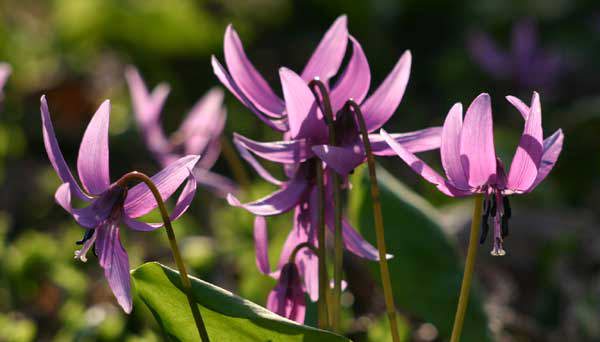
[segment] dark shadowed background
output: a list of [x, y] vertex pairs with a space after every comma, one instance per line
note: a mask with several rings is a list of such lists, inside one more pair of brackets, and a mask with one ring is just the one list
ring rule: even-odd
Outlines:
[[[84, 231], [54, 202], [53, 193], [60, 182], [44, 154], [38, 100], [46, 93], [58, 138], [68, 163], [74, 168], [81, 136], [93, 112], [104, 99], [111, 99], [110, 155], [112, 180], [132, 169], [152, 174], [159, 169], [143, 144], [135, 124], [123, 73], [125, 65], [135, 64], [151, 87], [165, 80], [173, 88], [162, 114], [166, 130], [174, 130], [193, 103], [218, 81], [211, 71], [210, 55], [222, 58], [223, 33], [228, 22], [235, 24], [250, 58], [279, 92], [277, 70], [281, 65], [300, 70], [329, 25], [341, 14], [348, 14], [350, 32], [362, 43], [373, 74], [372, 89], [380, 83], [406, 48], [413, 53], [412, 73], [404, 99], [385, 129], [396, 133], [440, 124], [455, 101], [466, 105], [482, 91], [492, 95], [497, 151], [508, 163], [524, 126], [521, 116], [503, 97], [514, 94], [527, 102], [535, 89], [541, 94], [545, 137], [562, 127], [566, 143], [555, 170], [535, 192], [512, 200], [513, 219], [505, 257], [490, 257], [488, 244], [482, 246], [476, 267], [477, 295], [469, 309], [477, 314], [465, 333], [465, 340], [567, 341], [600, 340], [600, 239], [599, 235], [600, 163], [600, 4], [593, 1], [403, 1], [381, 0], [368, 2], [326, 1], [60, 0], [50, 1], [2, 0], [0, 4], [0, 60], [12, 64], [13, 72], [7, 83], [0, 119], [0, 341], [161, 341], [163, 337], [149, 310], [137, 299], [131, 316], [125, 315], [117, 306], [94, 257], [86, 265], [73, 259], [73, 252]], [[397, 205], [418, 209], [420, 217], [386, 215], [388, 241], [398, 260], [395, 286], [406, 340], [444, 340], [452, 320], [462, 256], [466, 250], [469, 203], [444, 197], [407, 168], [397, 157], [378, 160], [401, 183], [387, 185], [408, 203]], [[195, 275], [263, 305], [274, 281], [260, 274], [254, 264], [251, 216], [201, 188], [188, 215], [175, 224], [187, 261]], [[346, 257], [349, 290], [345, 296], [344, 326], [349, 336], [359, 341], [387, 340], [377, 274], [369, 270], [370, 264]], [[172, 264], [164, 232], [141, 233], [122, 230], [133, 268], [150, 259]], [[234, 131], [263, 142], [280, 138], [227, 92], [228, 121], [225, 133], [229, 139]], [[274, 258], [291, 225], [290, 215], [269, 220]], [[274, 190], [247, 167], [252, 183], [242, 198], [249, 200]], [[349, 196], [349, 215], [358, 226], [362, 219], [360, 194], [367, 189], [357, 185]], [[226, 161], [220, 160], [213, 170], [234, 177]], [[421, 215], [431, 209], [437, 219], [425, 229]], [[452, 274], [450, 285], [422, 283], [441, 279], [438, 274]], [[425, 158], [440, 166], [438, 153], [426, 153]], [[364, 225], [361, 232], [374, 243], [373, 235]], [[306, 322], [314, 324], [313, 308]], [[391, 193], [388, 205], [396, 202]]]

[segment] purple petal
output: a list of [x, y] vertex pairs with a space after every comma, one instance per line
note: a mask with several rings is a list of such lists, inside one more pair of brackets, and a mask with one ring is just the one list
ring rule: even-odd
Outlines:
[[256, 107], [245, 95], [234, 81], [231, 76], [223, 67], [213, 55], [210, 63], [212, 63], [213, 71], [222, 84], [229, 89], [232, 94], [243, 104], [257, 115], [261, 120], [272, 128], [279, 131], [283, 132], [288, 130], [287, 123], [285, 120], [281, 119], [281, 115], [277, 118], [274, 119], [267, 116]]
[[131, 96], [136, 120], [145, 142], [148, 148], [155, 156], [155, 158], [164, 164], [170, 162], [168, 154], [171, 149], [171, 145], [164, 133], [159, 119], [162, 109], [170, 90], [168, 84], [160, 84], [149, 94], [142, 78], [138, 71], [133, 67], [126, 68], [126, 78], [129, 88]]
[[529, 106], [523, 102], [519, 99], [513, 96], [506, 96], [506, 99], [519, 111], [523, 118], [523, 119], [527, 119], [527, 118], [529, 114], [530, 110]]
[[58, 204], [66, 211], [71, 214], [77, 223], [83, 227], [88, 228], [94, 228], [104, 219], [98, 217], [94, 211], [87, 209], [88, 207], [81, 209], [73, 208], [71, 204], [71, 196], [72, 192], [70, 183], [64, 183], [55, 191], [55, 199]]
[[246, 148], [241, 145], [234, 138], [234, 144], [236, 148], [240, 154], [242, 158], [248, 162], [262, 178], [271, 183], [278, 186], [284, 183], [272, 176], [270, 172], [266, 170]]
[[224, 44], [224, 52], [226, 64], [230, 74], [235, 83], [248, 100], [258, 109], [267, 115], [276, 118], [280, 118], [284, 110], [284, 103], [273, 91], [265, 80], [256, 69], [247, 57], [244, 51], [243, 46], [237, 32], [233, 29], [232, 25], [228, 25], [225, 33]]
[[303, 162], [314, 155], [305, 139], [290, 140], [266, 143], [254, 141], [234, 132], [234, 143], [239, 146], [267, 160], [284, 164], [294, 164]]
[[195, 178], [198, 184], [209, 189], [219, 196], [225, 198], [228, 193], [237, 193], [239, 190], [236, 184], [230, 179], [213, 172], [197, 167], [193, 170]]
[[290, 137], [294, 139], [310, 137], [316, 139], [322, 138], [327, 136], [327, 127], [320, 112], [317, 108], [315, 97], [304, 80], [292, 71], [286, 68], [280, 68], [280, 76], [286, 107], [290, 132]]
[[543, 149], [543, 135], [541, 109], [539, 95], [534, 91], [531, 108], [526, 120], [524, 130], [510, 168], [507, 185], [508, 189], [518, 192], [523, 192], [528, 190], [536, 180], [542, 157]]
[[469, 187], [465, 172], [462, 164], [460, 152], [460, 141], [463, 122], [462, 115], [462, 105], [458, 102], [450, 110], [447, 116], [443, 127], [442, 136], [442, 143], [440, 149], [442, 164], [449, 180], [458, 187], [464, 189], [468, 189]]
[[97, 229], [96, 233], [97, 235], [95, 249], [98, 256], [100, 265], [104, 270], [105, 276], [113, 293], [119, 304], [126, 313], [130, 313], [132, 309], [132, 304], [130, 280], [128, 256], [120, 241], [120, 235], [118, 226], [114, 221]]
[[[344, 245], [347, 250], [358, 256], [369, 260], [378, 261], [379, 259], [379, 254], [378, 249], [364, 239], [350, 224], [346, 219], [343, 219], [342, 232]], [[392, 255], [388, 254], [387, 259], [392, 258]]]
[[561, 129], [559, 129], [549, 137], [543, 141], [544, 149], [543, 153], [542, 158], [536, 179], [528, 191], [530, 191], [543, 181], [553, 168], [561, 152], [563, 144], [564, 137], [563, 133]]
[[125, 76], [130, 92], [135, 115], [141, 127], [144, 127], [148, 124], [153, 124], [157, 122], [163, 106], [170, 91], [170, 87], [164, 83], [159, 84], [150, 94], [147, 89], [145, 84], [141, 76], [136, 68], [132, 66], [128, 66], [125, 72]]
[[[439, 148], [441, 144], [441, 139], [442, 127], [431, 127], [416, 131], [404, 133], [394, 133], [389, 135], [398, 143], [401, 144], [404, 148], [413, 153], [423, 152]], [[370, 134], [369, 138], [374, 155], [381, 156], [392, 156], [396, 154], [385, 141], [381, 135], [377, 134]]]
[[340, 175], [347, 175], [365, 161], [365, 154], [363, 149], [357, 145], [351, 146], [344, 146], [342, 147], [326, 145], [317, 145], [312, 147], [313, 152], [332, 169]]
[[[181, 158], [150, 178], [158, 189], [162, 198], [166, 201], [189, 176], [190, 172], [201, 157], [192, 155]], [[142, 216], [148, 213], [156, 207], [157, 203], [149, 188], [145, 184], [141, 183], [129, 189], [124, 205], [124, 211], [127, 216], [134, 218]]]
[[476, 33], [469, 38], [468, 47], [471, 55], [474, 60], [481, 68], [495, 77], [501, 79], [507, 79], [511, 74], [511, 61], [508, 55], [504, 52], [499, 50], [495, 43], [490, 38], [488, 35], [481, 33]]
[[267, 303], [267, 308], [272, 311], [282, 316], [300, 323], [304, 323], [305, 313], [306, 309], [304, 292], [303, 291], [299, 272], [294, 264], [290, 263], [283, 268], [279, 279], [276, 286], [268, 296]]
[[330, 77], [336, 75], [345, 55], [348, 40], [347, 21], [347, 17], [344, 15], [337, 18], [336, 20], [328, 30], [322, 39], [307, 63], [302, 73], [302, 79], [308, 82], [319, 76], [326, 84]]
[[[169, 217], [171, 221], [175, 221], [185, 213], [189, 207], [195, 195], [196, 189], [196, 181], [190, 170], [188, 180], [178, 199], [176, 204]], [[163, 223], [148, 223], [139, 221], [124, 214], [124, 222], [132, 229], [140, 231], [151, 231], [163, 226]]]
[[195, 104], [178, 130], [175, 134], [176, 137], [181, 137], [185, 145], [187, 154], [202, 154], [207, 146], [211, 141], [219, 138], [225, 126], [226, 112], [223, 107], [223, 91], [218, 88], [213, 88]]
[[493, 124], [490, 98], [488, 94], [483, 93], [476, 98], [468, 108], [464, 119], [460, 143], [460, 152], [463, 168], [469, 184], [473, 189], [484, 185], [494, 180], [496, 173], [496, 156], [493, 137]]
[[255, 245], [256, 263], [258, 268], [260, 272], [266, 275], [271, 272], [268, 254], [268, 236], [266, 219], [261, 216], [256, 216], [254, 223], [254, 239]]
[[92, 194], [100, 194], [106, 190], [110, 185], [109, 162], [108, 135], [110, 112], [110, 103], [107, 99], [100, 106], [87, 127], [80, 146], [77, 164], [79, 176], [83, 186]]
[[371, 79], [370, 69], [367, 59], [361, 46], [354, 37], [349, 36], [353, 47], [353, 53], [343, 73], [339, 78], [331, 92], [331, 101], [333, 110], [336, 112], [342, 108], [346, 101], [352, 99], [358, 104], [362, 103], [368, 92]]
[[367, 130], [371, 132], [378, 129], [385, 124], [395, 111], [402, 99], [409, 79], [411, 66], [411, 55], [410, 51], [406, 51], [401, 57], [391, 72], [377, 89], [361, 106], [365, 119]]
[[435, 185], [440, 191], [449, 196], [454, 197], [470, 195], [472, 193], [465, 191], [461, 191], [450, 184], [438, 173], [426, 164], [419, 158], [399, 144], [386, 132], [382, 129], [380, 133], [385, 140], [401, 159], [426, 180]]
[[75, 180], [68, 166], [65, 161], [57, 141], [51, 120], [45, 95], [41, 97], [40, 110], [41, 114], [43, 138], [46, 151], [49, 159], [52, 165], [62, 182], [70, 184], [70, 190], [78, 197], [83, 200], [89, 201], [90, 197], [82, 191], [78, 184]]
[[243, 208], [256, 215], [263, 216], [268, 216], [277, 215], [288, 211], [294, 207], [300, 200], [305, 193], [308, 185], [305, 179], [295, 178], [288, 182], [287, 182], [281, 190], [276, 191], [269, 195], [260, 199], [249, 203], [243, 204], [234, 196], [230, 193], [227, 198], [230, 205]]

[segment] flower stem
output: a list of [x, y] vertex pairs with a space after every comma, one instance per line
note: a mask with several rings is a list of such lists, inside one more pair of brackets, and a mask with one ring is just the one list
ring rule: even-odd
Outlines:
[[400, 338], [397, 321], [395, 304], [389, 270], [387, 259], [387, 254], [385, 240], [383, 218], [381, 206], [380, 195], [376, 173], [374, 156], [372, 150], [366, 125], [360, 107], [354, 101], [350, 100], [346, 104], [354, 113], [361, 133], [369, 171], [370, 187], [373, 209], [376, 237], [379, 254], [380, 273], [385, 300], [386, 309], [391, 328], [392, 340], [395, 342], [399, 342]]
[[182, 282], [196, 325], [198, 331], [202, 341], [205, 342], [209, 342], [209, 337], [207, 332], [200, 312], [193, 298], [191, 283], [181, 256], [172, 225], [164, 202], [158, 189], [151, 179], [145, 174], [138, 172], [130, 172], [117, 181], [117, 184], [124, 186], [131, 181], [139, 181], [145, 183], [151, 191], [157, 202], [164, 224], [168, 237], [170, 245]]
[[233, 175], [237, 182], [242, 188], [247, 190], [250, 184], [250, 180], [240, 159], [236, 153], [229, 140], [223, 135], [221, 138], [221, 148], [223, 156], [229, 165], [232, 171]]
[[[330, 172], [333, 191], [334, 213], [334, 283], [331, 307], [333, 311], [331, 315], [332, 319], [330, 325], [334, 331], [339, 331], [340, 326], [341, 306], [341, 289], [343, 266], [342, 220], [341, 185], [340, 179], [337, 173]], [[334, 121], [334, 117], [327, 89], [323, 82], [316, 78], [309, 82], [309, 86], [318, 103], [320, 102], [324, 117], [328, 127], [328, 135], [329, 145], [333, 146], [337, 145]]]
[[476, 195], [474, 201], [474, 207], [469, 240], [467, 255], [464, 272], [457, 309], [454, 322], [451, 338], [450, 342], [458, 342], [460, 339], [469, 297], [472, 278], [479, 240], [479, 235], [481, 223], [482, 211], [482, 195]]
[[326, 329], [329, 327], [329, 315], [327, 302], [328, 294], [328, 279], [326, 259], [326, 252], [325, 245], [326, 241], [325, 224], [325, 193], [322, 164], [319, 160], [315, 162], [316, 172], [316, 178], [318, 194], [318, 214], [319, 216], [317, 230], [317, 236], [318, 244], [317, 251], [318, 261], [319, 283], [318, 317], [318, 324], [319, 328]]

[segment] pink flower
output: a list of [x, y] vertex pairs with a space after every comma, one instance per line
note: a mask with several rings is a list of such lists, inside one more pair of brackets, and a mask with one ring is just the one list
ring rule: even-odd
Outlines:
[[503, 163], [496, 154], [494, 146], [492, 114], [490, 96], [484, 93], [478, 96], [468, 108], [463, 123], [462, 106], [459, 102], [453, 106], [447, 116], [443, 127], [440, 151], [442, 163], [447, 177], [442, 176], [407, 149], [398, 143], [382, 129], [380, 133], [397, 154], [403, 160], [416, 172], [446, 195], [454, 197], [468, 196], [474, 194], [484, 194], [486, 209], [483, 222], [482, 241], [486, 237], [488, 224], [487, 219], [491, 216], [494, 226], [494, 240], [493, 255], [504, 255], [503, 238], [508, 234], [508, 219], [512, 216], [508, 200], [508, 195], [529, 193], [547, 176], [554, 166], [562, 149], [564, 135], [560, 129], [544, 140], [543, 136], [541, 107], [538, 93], [534, 91], [530, 107], [515, 97], [508, 96], [507, 100], [517, 108], [525, 120], [524, 129], [507, 176]]

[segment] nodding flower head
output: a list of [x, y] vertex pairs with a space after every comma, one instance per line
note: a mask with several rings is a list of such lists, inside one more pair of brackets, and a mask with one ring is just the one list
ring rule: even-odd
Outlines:
[[511, 95], [506, 98], [519, 111], [525, 122], [520, 141], [507, 174], [503, 162], [497, 157], [494, 146], [491, 103], [489, 95], [481, 94], [470, 105], [463, 120], [461, 104], [455, 104], [447, 115], [443, 128], [440, 151], [442, 163], [446, 176], [445, 178], [404, 147], [393, 140], [383, 129], [380, 133], [401, 159], [426, 180], [435, 185], [440, 191], [449, 196], [460, 197], [481, 193], [485, 199], [485, 209], [482, 223], [483, 227], [481, 241], [484, 241], [489, 229], [489, 220], [494, 225], [492, 255], [504, 255], [503, 242], [508, 233], [508, 222], [511, 216], [511, 211], [508, 196], [530, 192], [547, 176], [554, 166], [562, 149], [564, 135], [560, 129], [547, 138], [543, 140], [542, 117], [539, 95], [534, 91], [530, 107]]
[[[162, 227], [162, 224], [138, 221], [139, 217], [145, 215], [157, 207], [157, 202], [146, 184], [138, 184], [130, 188], [119, 182], [111, 183], [109, 175], [109, 159], [108, 136], [110, 109], [110, 101], [105, 101], [99, 108], [88, 125], [81, 143], [77, 163], [78, 176], [82, 186], [80, 186], [64, 159], [54, 132], [45, 96], [41, 100], [41, 112], [43, 139], [48, 157], [57, 174], [63, 183], [58, 188], [55, 194], [55, 199], [75, 220], [78, 224], [87, 229], [82, 240], [76, 242], [82, 248], [75, 252], [75, 258], [86, 262], [88, 251], [92, 250], [97, 256], [110, 287], [120, 306], [128, 313], [132, 311], [132, 302], [130, 290], [129, 260], [120, 238], [120, 227], [122, 223], [136, 231], [149, 231]], [[190, 155], [177, 160], [151, 178], [163, 199], [167, 199], [187, 180], [171, 215], [171, 219], [175, 220], [187, 210], [195, 194], [196, 182], [191, 173], [200, 156]], [[89, 205], [82, 208], [73, 208], [72, 203], [72, 195]]]

